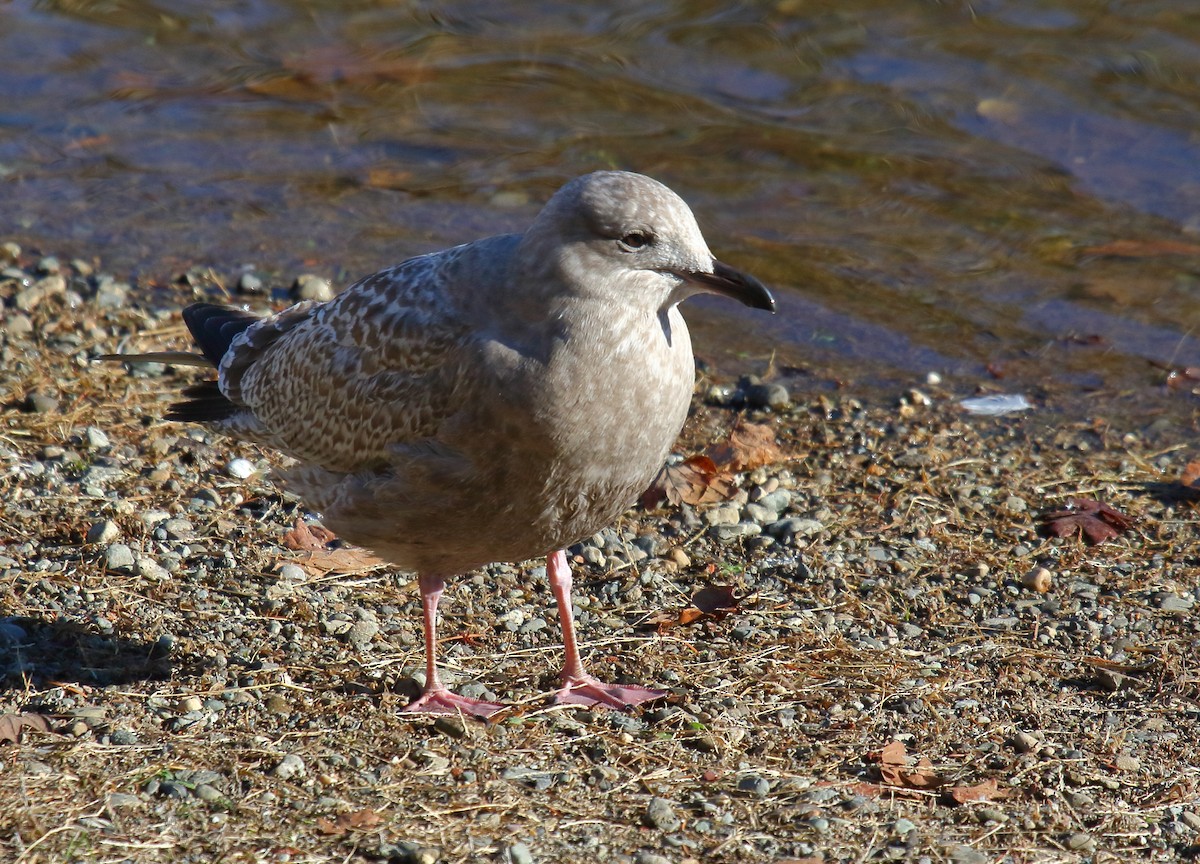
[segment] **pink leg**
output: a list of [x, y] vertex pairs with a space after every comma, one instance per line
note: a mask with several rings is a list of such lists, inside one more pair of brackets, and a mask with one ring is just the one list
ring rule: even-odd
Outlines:
[[546, 557], [548, 577], [558, 608], [564, 641], [564, 667], [560, 676], [564, 686], [556, 693], [556, 702], [561, 703], [626, 709], [644, 702], [665, 697], [669, 691], [650, 689], [638, 686], [624, 686], [604, 684], [585, 672], [578, 652], [574, 627], [571, 597], [572, 576], [564, 552], [560, 550]]
[[436, 631], [436, 617], [438, 604], [445, 587], [444, 579], [440, 576], [420, 574], [418, 578], [422, 599], [426, 663], [426, 681], [422, 695], [400, 711], [407, 713], [423, 713], [441, 715], [467, 714], [485, 718], [503, 709], [502, 705], [458, 695], [448, 690], [440, 680], [435, 660], [437, 642]]

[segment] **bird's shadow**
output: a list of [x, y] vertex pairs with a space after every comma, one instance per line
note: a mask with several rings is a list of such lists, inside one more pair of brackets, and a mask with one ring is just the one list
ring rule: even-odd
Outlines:
[[102, 686], [168, 678], [171, 673], [170, 647], [160, 642], [144, 642], [115, 635], [103, 635], [81, 624], [67, 620], [22, 616], [0, 619], [0, 692], [73, 683], [94, 686]]

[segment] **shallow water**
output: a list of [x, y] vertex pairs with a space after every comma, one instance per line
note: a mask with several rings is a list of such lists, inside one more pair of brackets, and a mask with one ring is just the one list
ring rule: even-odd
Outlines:
[[1190, 406], [1191, 394], [1163, 389], [1164, 366], [1200, 365], [1200, 248], [1200, 223], [1200, 12], [1190, 0], [1097, 3], [1092, 0], [782, 0], [774, 3], [646, 2], [244, 2], [217, 5], [179, 0], [17, 3], [0, 6], [0, 236], [51, 252], [99, 256], [107, 268], [161, 279], [196, 263], [230, 274], [243, 263], [280, 276], [311, 269], [345, 280], [427, 250], [522, 226], [563, 179], [600, 167], [634, 168], [664, 180], [693, 204], [715, 253], [776, 286], [782, 311], [774, 319], [702, 300], [690, 314], [700, 354], [753, 368], [774, 353], [804, 386], [893, 387], [941, 372], [950, 392], [967, 395], [979, 386], [1043, 394], [1144, 394], [1148, 405]]

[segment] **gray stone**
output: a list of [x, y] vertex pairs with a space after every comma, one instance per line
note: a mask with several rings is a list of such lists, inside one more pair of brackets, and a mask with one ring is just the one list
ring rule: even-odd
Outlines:
[[751, 794], [759, 798], [765, 798], [770, 792], [771, 787], [770, 782], [766, 779], [752, 774], [741, 777], [738, 782], [737, 787], [738, 791]]
[[31, 319], [23, 313], [18, 312], [7, 316], [2, 321], [3, 330], [7, 333], [10, 338], [19, 339], [29, 335], [33, 332], [34, 327]]
[[363, 646], [370, 642], [379, 631], [379, 626], [376, 620], [366, 617], [360, 617], [350, 628], [347, 634], [348, 641], [355, 645]]
[[103, 520], [90, 526], [86, 535], [86, 542], [92, 544], [112, 544], [120, 535], [120, 528], [116, 523], [110, 520]]
[[731, 525], [720, 525], [709, 528], [709, 534], [721, 543], [730, 543], [742, 538], [754, 537], [762, 532], [762, 527], [756, 523], [750, 522], [741, 522]]
[[133, 551], [128, 545], [120, 543], [113, 543], [105, 550], [105, 565], [108, 570], [132, 570], [136, 561]]
[[527, 845], [522, 842], [517, 842], [510, 845], [507, 850], [507, 856], [510, 864], [533, 864], [534, 859]]
[[194, 795], [198, 798], [206, 802], [211, 803], [219, 801], [224, 797], [221, 792], [207, 783], [203, 783], [196, 786], [194, 790]]
[[170, 578], [170, 573], [155, 560], [146, 556], [139, 556], [136, 560], [134, 568], [135, 575], [151, 581], [164, 581]]
[[969, 847], [963, 846], [958, 846], [951, 849], [949, 853], [949, 860], [954, 864], [988, 864], [990, 858], [984, 853]]
[[642, 818], [643, 823], [649, 827], [668, 832], [677, 831], [682, 826], [682, 822], [673, 808], [672, 803], [661, 797], [654, 797], [650, 801]]
[[247, 459], [239, 457], [232, 460], [228, 463], [225, 469], [226, 474], [235, 479], [245, 480], [252, 476], [256, 470], [254, 464]]
[[634, 859], [634, 864], [672, 864], [670, 859], [657, 853], [647, 850], [639, 850]]
[[313, 274], [302, 274], [296, 278], [293, 290], [298, 299], [303, 300], [326, 301], [332, 299], [334, 294], [329, 280]]
[[276, 777], [283, 780], [300, 779], [306, 777], [306, 767], [304, 761], [298, 756], [294, 754], [288, 754], [282, 758], [278, 764], [272, 769], [271, 773]]
[[779, 520], [766, 526], [766, 532], [773, 536], [778, 537], [784, 534], [807, 537], [812, 537], [824, 530], [822, 523], [816, 519], [791, 517]]
[[92, 450], [110, 447], [111, 445], [110, 439], [104, 431], [94, 426], [88, 426], [85, 431], [85, 439], [87, 447]]
[[740, 514], [737, 507], [730, 504], [726, 504], [711, 509], [705, 512], [703, 517], [705, 522], [709, 525], [714, 527], [721, 526], [736, 525], [740, 520]]
[[263, 293], [264, 287], [262, 279], [250, 272], [244, 272], [239, 276], [236, 286], [236, 290], [239, 294], [252, 295]]
[[776, 383], [751, 385], [746, 391], [746, 401], [751, 407], [760, 408], [780, 408], [787, 407], [791, 402], [789, 390], [783, 385]]
[[44, 393], [38, 392], [34, 392], [27, 395], [24, 405], [26, 413], [32, 413], [45, 414], [57, 412], [59, 407], [59, 400], [54, 397]]
[[1166, 612], [1175, 613], [1186, 613], [1191, 611], [1194, 605], [1194, 601], [1189, 597], [1179, 595], [1172, 592], [1160, 592], [1154, 595], [1154, 601], [1158, 608]]

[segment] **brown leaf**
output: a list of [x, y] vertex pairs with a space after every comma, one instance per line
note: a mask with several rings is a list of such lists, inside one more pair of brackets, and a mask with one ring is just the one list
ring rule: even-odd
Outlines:
[[720, 470], [710, 457], [697, 454], [677, 464], [663, 466], [652, 485], [642, 494], [641, 503], [647, 509], [652, 509], [664, 499], [675, 505], [682, 503], [693, 505], [718, 502], [731, 498], [735, 492], [729, 473]]
[[414, 176], [412, 172], [407, 170], [401, 170], [386, 166], [374, 166], [369, 169], [363, 181], [365, 186], [376, 189], [399, 190], [404, 190], [411, 184]]
[[383, 817], [375, 811], [369, 808], [361, 810], [338, 814], [332, 821], [324, 817], [318, 817], [316, 824], [317, 828], [321, 833], [329, 835], [339, 835], [344, 834], [351, 830], [370, 830], [382, 823]]
[[1200, 255], [1200, 245], [1172, 240], [1117, 240], [1107, 243], [1083, 248], [1081, 252], [1086, 255], [1140, 258], [1167, 255]]
[[318, 817], [315, 824], [318, 831], [323, 834], [334, 836], [345, 833], [345, 829], [337, 825], [332, 821], [324, 817]]
[[675, 626], [684, 626], [703, 619], [718, 621], [722, 620], [737, 609], [739, 601], [731, 586], [707, 586], [698, 591], [693, 597], [690, 605], [678, 611], [666, 610], [657, 613], [646, 620], [645, 624], [656, 626], [660, 632]]
[[7, 713], [0, 716], [0, 743], [7, 742], [18, 743], [24, 729], [28, 728], [47, 733], [52, 731], [49, 720], [43, 715], [31, 713]]
[[1189, 492], [1200, 493], [1200, 460], [1195, 460], [1188, 463], [1184, 468], [1179, 480], [1179, 484]]
[[1106, 540], [1115, 538], [1133, 526], [1134, 519], [1104, 503], [1088, 498], [1073, 498], [1066, 501], [1066, 509], [1049, 513], [1042, 516], [1043, 526], [1045, 530], [1057, 537], [1066, 537], [1081, 532], [1090, 544], [1097, 544]]
[[997, 780], [990, 778], [973, 786], [955, 786], [946, 790], [946, 794], [954, 803], [961, 804], [985, 801], [994, 801], [1009, 797], [1012, 793], [1012, 789], [1000, 787]]
[[732, 428], [726, 441], [713, 445], [706, 451], [715, 463], [732, 473], [751, 470], [755, 468], [784, 461], [785, 455], [776, 442], [774, 430], [770, 425], [745, 422], [739, 418]]
[[694, 594], [691, 601], [693, 606], [704, 614], [725, 616], [737, 610], [739, 601], [733, 588], [727, 585], [710, 585], [701, 589]]
[[903, 788], [921, 790], [940, 787], [945, 782], [933, 769], [932, 764], [928, 758], [922, 757], [914, 767], [908, 767], [906, 746], [900, 741], [891, 741], [880, 750], [878, 758], [880, 775], [885, 785]]
[[295, 527], [284, 535], [283, 542], [285, 547], [301, 553], [289, 563], [295, 563], [311, 575], [322, 576], [332, 572], [341, 573], [359, 572], [386, 566], [386, 562], [366, 550], [347, 546], [331, 546], [337, 539], [336, 535], [319, 525], [310, 525], [298, 518]]
[[297, 518], [295, 525], [290, 531], [286, 532], [283, 538], [283, 543], [286, 548], [294, 550], [327, 550], [332, 542], [337, 539], [335, 534], [322, 526], [308, 524], [301, 518]]

